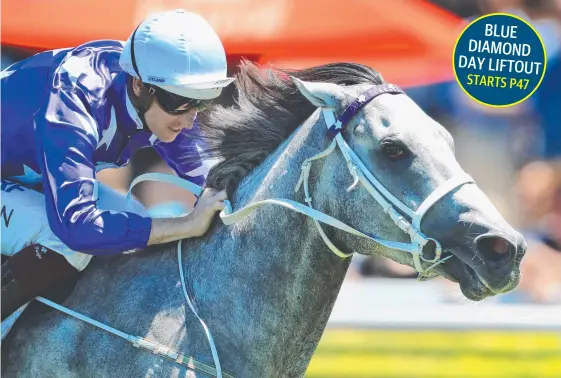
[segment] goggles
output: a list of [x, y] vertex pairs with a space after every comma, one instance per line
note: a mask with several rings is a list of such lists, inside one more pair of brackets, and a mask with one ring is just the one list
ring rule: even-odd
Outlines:
[[212, 104], [212, 100], [202, 100], [185, 97], [172, 93], [154, 85], [143, 84], [148, 88], [150, 95], [155, 97], [161, 108], [167, 113], [175, 115], [184, 114], [194, 109], [197, 111], [201, 111], [207, 108]]

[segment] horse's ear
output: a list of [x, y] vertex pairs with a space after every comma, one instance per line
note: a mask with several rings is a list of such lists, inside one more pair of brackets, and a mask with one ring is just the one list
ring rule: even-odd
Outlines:
[[341, 86], [331, 83], [309, 82], [301, 80], [291, 76], [291, 78], [297, 88], [311, 103], [317, 107], [328, 108], [339, 108], [345, 97], [345, 95]]

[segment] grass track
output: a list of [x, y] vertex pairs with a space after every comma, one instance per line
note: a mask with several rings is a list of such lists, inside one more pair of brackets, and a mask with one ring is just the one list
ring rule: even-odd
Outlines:
[[440, 331], [349, 330], [327, 329], [316, 351], [306, 375], [307, 378], [353, 377], [360, 378], [490, 378], [506, 377], [511, 378], [561, 378], [561, 334], [553, 332]]

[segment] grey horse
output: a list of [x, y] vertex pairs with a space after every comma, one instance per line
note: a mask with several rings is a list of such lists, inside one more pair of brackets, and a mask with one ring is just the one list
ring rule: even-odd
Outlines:
[[[334, 255], [326, 245], [312, 219], [284, 207], [265, 205], [233, 225], [225, 226], [218, 218], [204, 237], [182, 241], [187, 288], [198, 311], [212, 332], [224, 372], [239, 377], [303, 377], [324, 330], [351, 260]], [[209, 174], [208, 186], [227, 189], [234, 211], [260, 199], [281, 198], [304, 202], [304, 193], [295, 190], [304, 160], [324, 150], [329, 143], [319, 107], [328, 107], [340, 113], [367, 88], [385, 83], [379, 74], [369, 67], [348, 63], [331, 64], [298, 71], [264, 69], [245, 61], [240, 68], [231, 102], [227, 100], [199, 118], [201, 134], [208, 146], [207, 155], [220, 161]], [[213, 366], [212, 356], [203, 330], [185, 303], [179, 279], [175, 244], [93, 261], [63, 305], [127, 333], [145, 337]], [[376, 178], [400, 201], [415, 209], [440, 184], [462, 170], [454, 156], [454, 143], [447, 130], [424, 113], [406, 94], [381, 94], [361, 109], [347, 125], [343, 137]], [[4, 377], [206, 377], [164, 358], [135, 348], [122, 339], [54, 310], [40, 316], [25, 312], [4, 343], [2, 367]], [[459, 284], [466, 298], [478, 300], [514, 289], [519, 281], [519, 265], [526, 248], [525, 240], [503, 218], [475, 183], [451, 190], [428, 210], [421, 226], [425, 234], [440, 241], [446, 261], [434, 267], [425, 279], [439, 274]], [[361, 185], [347, 191], [353, 179], [341, 154], [336, 151], [313, 164], [309, 179], [314, 208], [360, 230], [387, 240], [407, 242], [409, 238]], [[324, 224], [325, 235], [342, 251], [385, 256], [402, 264], [414, 266], [410, 253], [393, 249]]]

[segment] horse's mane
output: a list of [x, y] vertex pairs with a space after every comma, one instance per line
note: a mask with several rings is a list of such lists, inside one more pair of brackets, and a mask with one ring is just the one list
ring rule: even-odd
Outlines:
[[372, 84], [382, 84], [383, 80], [379, 73], [369, 67], [353, 63], [337, 63], [323, 65], [301, 70], [284, 70], [272, 68], [264, 68], [248, 61], [242, 61], [236, 76], [235, 87], [225, 91], [214, 108], [198, 115], [198, 122], [206, 148], [202, 154], [204, 158], [212, 158], [221, 160], [210, 172], [207, 179], [207, 186], [220, 190], [225, 189], [231, 194], [242, 179], [265, 159], [271, 153], [300, 125], [312, 114], [315, 108], [299, 91], [289, 77], [290, 75], [305, 81], [328, 82], [341, 85]]

